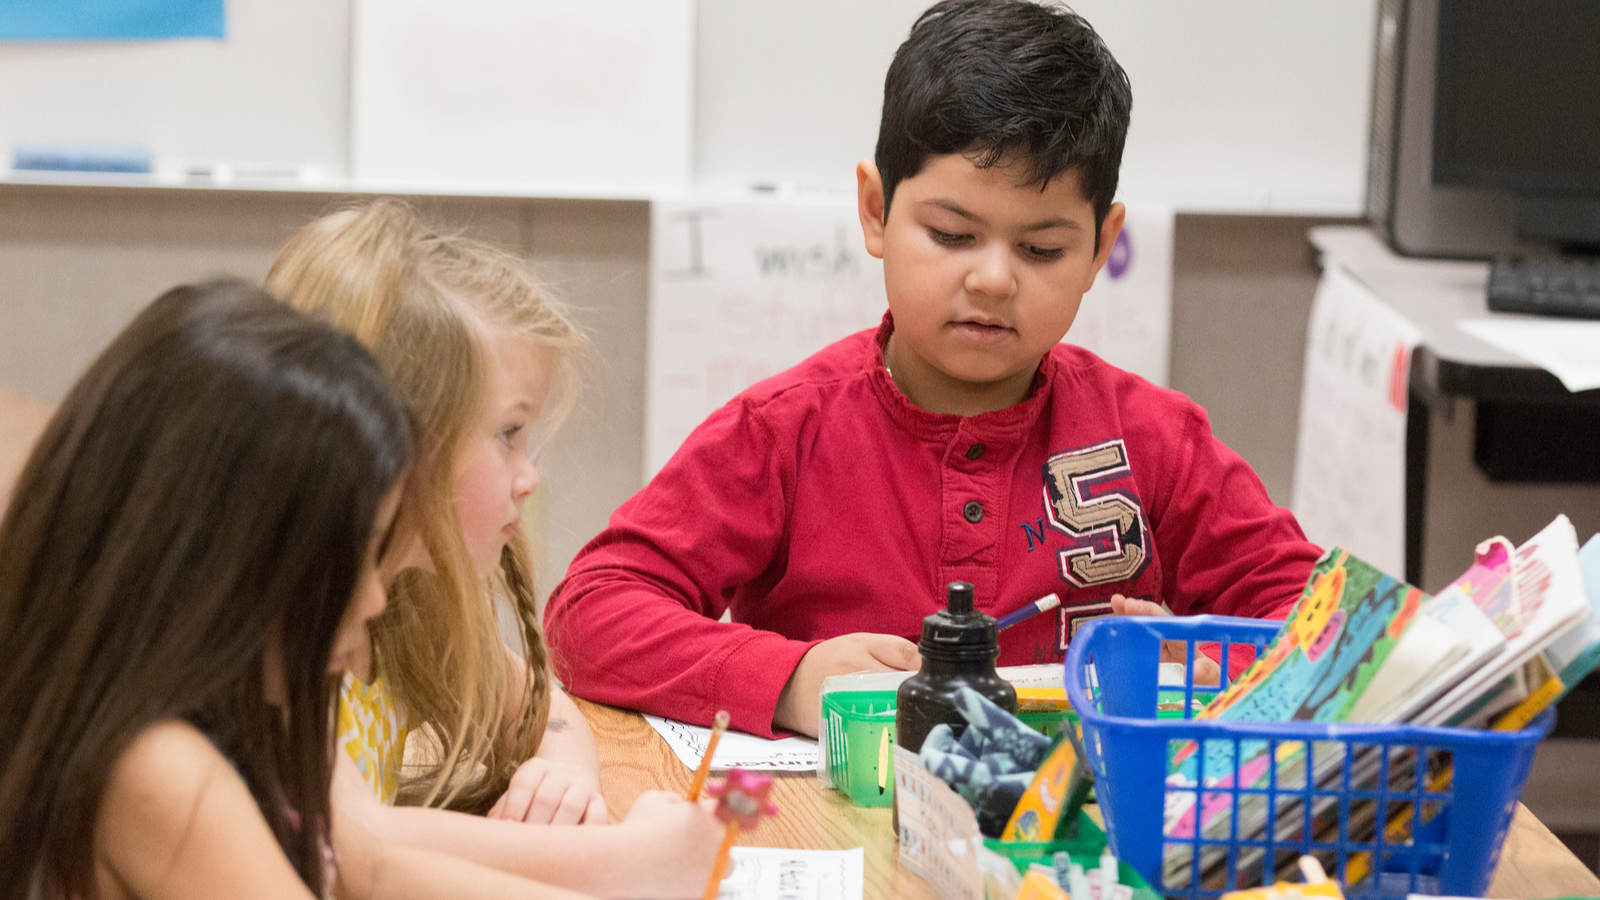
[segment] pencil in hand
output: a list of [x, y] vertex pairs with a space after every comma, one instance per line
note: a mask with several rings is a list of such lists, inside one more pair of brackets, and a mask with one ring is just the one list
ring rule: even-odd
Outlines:
[[709, 774], [717, 745], [730, 720], [728, 711], [720, 710], [715, 716], [707, 746], [699, 766], [686, 793], [686, 799], [691, 802], [697, 801]]

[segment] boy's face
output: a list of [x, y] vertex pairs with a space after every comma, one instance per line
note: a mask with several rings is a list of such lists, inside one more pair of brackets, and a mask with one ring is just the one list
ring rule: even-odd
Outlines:
[[1064, 337], [1122, 227], [1123, 205], [1114, 203], [1101, 228], [1097, 252], [1093, 206], [1080, 190], [1077, 172], [1068, 170], [1043, 187], [1021, 183], [1025, 167], [1005, 164], [980, 169], [960, 153], [932, 157], [918, 174], [899, 182], [886, 223], [883, 217], [883, 189], [876, 167], [868, 161], [858, 165], [858, 202], [868, 252], [883, 259], [888, 300], [896, 324], [886, 358], [895, 381], [913, 404], [933, 412], [973, 415], [1008, 407], [1023, 399], [1042, 356]]

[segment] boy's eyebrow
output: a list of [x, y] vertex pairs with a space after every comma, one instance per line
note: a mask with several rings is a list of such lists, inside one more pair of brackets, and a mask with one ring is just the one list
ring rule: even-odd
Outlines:
[[[940, 198], [922, 201], [923, 203], [944, 209], [963, 218], [976, 223], [984, 223], [984, 219], [954, 201]], [[1082, 230], [1083, 226], [1077, 222], [1059, 216], [1046, 219], [1024, 226], [1022, 230], [1026, 232], [1038, 231], [1053, 228], [1065, 228]]]

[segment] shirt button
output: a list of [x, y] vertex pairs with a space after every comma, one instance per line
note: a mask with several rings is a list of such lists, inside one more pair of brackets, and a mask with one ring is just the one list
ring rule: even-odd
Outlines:
[[963, 515], [968, 522], [975, 524], [981, 521], [984, 515], [982, 507], [980, 503], [976, 501], [968, 501], [963, 508]]
[[965, 455], [969, 461], [977, 461], [984, 453], [987, 447], [982, 443], [975, 443], [970, 446]]

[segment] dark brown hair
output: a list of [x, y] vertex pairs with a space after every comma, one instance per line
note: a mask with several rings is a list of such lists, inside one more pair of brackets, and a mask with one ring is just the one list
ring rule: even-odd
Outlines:
[[980, 168], [1015, 162], [1022, 163], [1025, 183], [1043, 186], [1069, 169], [1079, 173], [1081, 190], [1095, 211], [1096, 238], [1114, 200], [1131, 108], [1131, 88], [1127, 75], [1087, 21], [1063, 6], [1023, 0], [943, 0], [922, 13], [897, 51], [886, 76], [880, 129], [875, 154], [885, 196], [885, 218], [898, 183], [919, 173], [930, 156], [961, 152]]
[[[247, 781], [277, 839], [309, 887], [320, 893], [323, 879], [320, 845], [327, 833], [332, 744], [328, 719], [334, 684], [326, 671], [337, 629], [359, 578], [379, 505], [408, 466], [413, 440], [409, 414], [370, 356], [355, 340], [275, 302], [265, 292], [234, 281], [173, 288], [140, 313], [89, 368], [63, 402], [28, 459], [0, 528], [0, 857], [10, 871], [0, 882], [0, 898], [24, 898], [36, 874], [48, 893], [89, 894], [96, 813], [114, 762], [142, 730], [159, 720], [186, 719], [207, 734]], [[273, 631], [280, 635], [288, 709], [271, 708], [263, 698], [263, 651]]]

